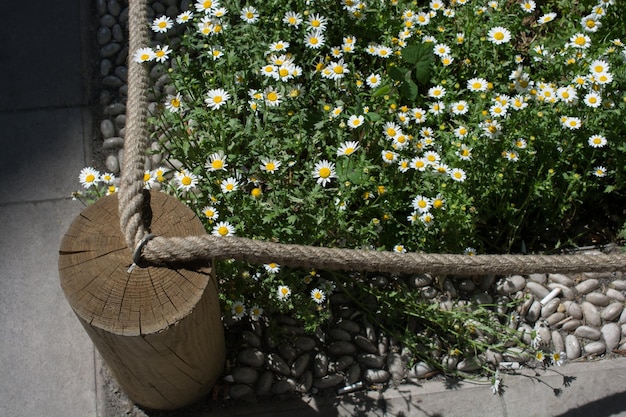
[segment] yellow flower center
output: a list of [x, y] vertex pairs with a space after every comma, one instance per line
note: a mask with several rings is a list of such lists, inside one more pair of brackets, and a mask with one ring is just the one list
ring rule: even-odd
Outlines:
[[322, 178], [326, 178], [330, 177], [331, 173], [331, 172], [330, 168], [326, 167], [321, 167], [323, 168], [319, 169], [319, 176]]
[[246, 18], [248, 19], [252, 19], [254, 17], [254, 13], [250, 11], [247, 11], [246, 14]]
[[148, 61], [150, 57], [149, 54], [145, 53], [141, 55], [140, 58], [143, 61]]
[[353, 147], [349, 147], [345, 149], [344, 154], [346, 155], [350, 155], [356, 150]]
[[281, 68], [279, 71], [280, 78], [281, 77], [285, 77], [289, 75], [289, 73], [288, 69], [284, 68]]
[[320, 21], [316, 19], [311, 22], [311, 26], [316, 27], [316, 28], [320, 26], [321, 24], [321, 22]]
[[586, 24], [587, 28], [593, 29], [596, 25], [595, 21], [590, 19], [591, 20], [587, 20]]
[[206, 9], [210, 8], [212, 6], [213, 2], [212, 0], [205, 0], [203, 3], [203, 7]]
[[225, 226], [220, 226], [217, 230], [218, 234], [222, 236], [227, 236], [229, 232], [228, 228]]
[[276, 169], [276, 167], [274, 163], [273, 162], [269, 162], [266, 164], [266, 168], [268, 171], [272, 171]]
[[226, 183], [225, 189], [229, 191], [233, 191], [234, 187], [234, 184], [230, 183], [228, 183], [227, 185]]
[[213, 98], [213, 102], [216, 104], [218, 104], [222, 102], [223, 101], [223, 97], [221, 96], [216, 96], [214, 97]]
[[223, 161], [219, 159], [217, 159], [211, 162], [211, 164], [212, 168], [216, 170], [222, 169], [224, 165]]
[[390, 127], [390, 128], [387, 129], [386, 132], [388, 136], [392, 137], [396, 136], [397, 133], [395, 129]]
[[274, 102], [278, 100], [278, 96], [277, 93], [272, 91], [273, 92], [271, 92], [267, 94], [267, 98], [269, 101]]
[[161, 21], [158, 23], [158, 27], [162, 29], [166, 28], [167, 24], [165, 21]]
[[171, 106], [176, 108], [180, 107], [181, 102], [180, 101], [180, 100], [176, 98], [172, 98], [170, 102]]
[[500, 41], [504, 39], [504, 33], [500, 32], [496, 32], [494, 35], [494, 39]]
[[475, 82], [472, 84], [472, 88], [477, 90], [481, 89], [482, 85], [480, 82]]
[[85, 182], [90, 183], [94, 182], [95, 180], [95, 176], [92, 174], [88, 174], [85, 178]]
[[151, 174], [149, 173], [144, 173], [143, 180], [145, 182], [149, 181], [151, 178]]
[[261, 196], [262, 192], [263, 191], [259, 188], [258, 187], [251, 189], [251, 195], [255, 198], [259, 198]]
[[184, 176], [181, 180], [181, 183], [185, 186], [187, 186], [191, 185], [192, 181], [192, 178], [188, 176]]
[[288, 20], [289, 24], [294, 25], [295, 25], [297, 21], [295, 17], [289, 17]]
[[335, 65], [333, 68], [333, 72], [336, 74], [343, 74], [344, 70], [343, 66], [339, 65]]

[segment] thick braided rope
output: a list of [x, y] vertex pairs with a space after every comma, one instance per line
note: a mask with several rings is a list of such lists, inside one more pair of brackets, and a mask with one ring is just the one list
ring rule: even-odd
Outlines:
[[[253, 240], [245, 238], [206, 236], [192, 237], [170, 238], [156, 237], [141, 244], [138, 250], [147, 264], [162, 265], [209, 263], [214, 259], [234, 259], [257, 264], [275, 262], [284, 266], [338, 270], [352, 270], [397, 273], [439, 273], [453, 275], [465, 275], [491, 273], [500, 274], [543, 272], [571, 273], [576, 272], [606, 272], [626, 270], [626, 254], [562, 255], [547, 256], [535, 255], [484, 255], [472, 256], [445, 254], [400, 253], [290, 245]], [[147, 92], [150, 84], [145, 66], [134, 62], [133, 57], [137, 49], [148, 45], [148, 26], [145, 0], [129, 0], [129, 87], [127, 103], [127, 130], [119, 197], [120, 224], [129, 248], [136, 248], [146, 233], [142, 220], [144, 157], [148, 143], [147, 126]]]
[[439, 273], [451, 275], [496, 274], [522, 274], [542, 272], [548, 273], [609, 272], [626, 270], [626, 254], [535, 255], [476, 255], [402, 253], [316, 247], [290, 244], [282, 244], [237, 237], [207, 236], [168, 238], [156, 237], [148, 242], [142, 252], [143, 258], [151, 264], [161, 265], [198, 262], [209, 263], [215, 258], [224, 259], [233, 259], [258, 264], [275, 262], [283, 266], [335, 270], [351, 270], [396, 273]]
[[149, 37], [146, 0], [129, 0], [129, 31], [128, 86], [126, 134], [122, 164], [122, 172], [119, 193], [119, 210], [121, 230], [130, 249], [134, 249], [145, 233], [142, 216], [142, 210], [144, 202], [143, 194], [144, 182], [143, 184], [145, 154], [148, 145], [147, 122], [147, 101], [146, 94], [149, 88], [149, 80], [146, 65], [135, 62], [133, 58], [137, 49], [148, 46]]

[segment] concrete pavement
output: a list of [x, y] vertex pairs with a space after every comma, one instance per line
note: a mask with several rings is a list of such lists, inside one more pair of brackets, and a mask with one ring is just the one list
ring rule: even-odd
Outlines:
[[[79, 188], [77, 177], [81, 168], [91, 163], [93, 85], [89, 72], [94, 66], [88, 54], [94, 48], [93, 1], [58, 0], [53, 2], [11, 2], [3, 5], [4, 21], [0, 29], [0, 246], [0, 417], [105, 417], [103, 394], [98, 387], [99, 366], [92, 344], [65, 300], [58, 282], [57, 262], [60, 240], [82, 208], [81, 204], [70, 199], [71, 192]], [[370, 416], [626, 416], [626, 359], [613, 359], [590, 363], [576, 363], [555, 369], [562, 374], [550, 372], [538, 379], [506, 376], [504, 397], [493, 396], [489, 385], [475, 385], [468, 381], [452, 387], [432, 380], [415, 386], [407, 385], [384, 393], [360, 392], [339, 399], [319, 398], [239, 405], [224, 409], [181, 411], [171, 415], [240, 416], [341, 416], [355, 415]], [[563, 375], [572, 377], [570, 385], [557, 398], [553, 389], [563, 387]]]

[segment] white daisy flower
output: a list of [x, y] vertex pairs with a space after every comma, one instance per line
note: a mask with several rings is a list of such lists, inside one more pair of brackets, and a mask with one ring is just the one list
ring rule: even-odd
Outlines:
[[285, 14], [282, 21], [286, 24], [295, 28], [298, 28], [302, 22], [302, 15], [299, 13], [293, 11], [289, 11], [285, 13]]
[[98, 184], [101, 180], [101, 176], [100, 172], [95, 169], [90, 167], [86, 167], [81, 170], [79, 174], [79, 181], [83, 187], [87, 189], [94, 185]]
[[145, 48], [139, 48], [135, 53], [133, 58], [134, 62], [141, 63], [145, 62], [149, 62], [155, 59], [156, 57], [154, 52], [151, 48], [147, 47], [143, 47]]
[[219, 211], [213, 206], [207, 206], [203, 207], [202, 212], [207, 219], [212, 220], [216, 220], [219, 216]]
[[353, 154], [358, 148], [359, 150], [359, 146], [358, 142], [354, 141], [347, 141], [342, 143], [339, 147], [336, 152], [337, 156], [349, 156]]
[[212, 235], [215, 236], [226, 237], [230, 236], [234, 236], [235, 232], [235, 229], [233, 225], [226, 221], [222, 221], [224, 222], [219, 222], [213, 227], [212, 231]]
[[336, 178], [335, 164], [326, 160], [321, 160], [315, 164], [313, 172], [313, 176], [317, 179], [317, 183], [322, 185], [324, 187], [334, 178]]
[[245, 23], [252, 24], [257, 22], [259, 17], [259, 15], [258, 11], [255, 7], [251, 6], [247, 6], [242, 9], [240, 13], [240, 17]]
[[320, 304], [324, 302], [326, 298], [325, 294], [324, 293], [321, 289], [317, 288], [316, 288], [312, 290], [311, 291], [310, 295], [313, 300], [315, 303]]
[[276, 172], [281, 165], [281, 162], [274, 159], [267, 158], [263, 158], [262, 160], [261, 158], [261, 170], [272, 174]]
[[173, 27], [173, 23], [172, 19], [167, 16], [164, 15], [153, 20], [151, 28], [154, 32], [159, 33], [164, 33], [166, 32]]
[[209, 108], [214, 110], [218, 109], [224, 105], [231, 97], [229, 93], [223, 89], [219, 88], [217, 89], [213, 89], [209, 90], [205, 99], [205, 102]]
[[583, 101], [586, 106], [593, 108], [597, 108], [601, 105], [602, 101], [602, 99], [601, 95], [594, 91], [591, 91], [585, 95]]
[[231, 312], [236, 319], [240, 319], [241, 318], [245, 315], [246, 311], [245, 305], [242, 301], [238, 300], [233, 303], [231, 307]]
[[207, 161], [205, 165], [207, 169], [211, 172], [222, 170], [225, 171], [227, 166], [226, 159], [224, 152], [220, 151], [210, 155], [207, 159]]
[[185, 191], [188, 191], [195, 187], [197, 184], [198, 179], [196, 175], [184, 169], [179, 171], [175, 174], [175, 179], [178, 184], [178, 189]]
[[381, 78], [378, 74], [372, 73], [366, 78], [366, 82], [367, 84], [370, 88], [374, 88], [378, 87], [381, 83]]
[[364, 116], [362, 115], [351, 115], [348, 120], [347, 124], [351, 129], [355, 129], [361, 126], [364, 122]]
[[323, 32], [319, 30], [315, 30], [313, 31], [309, 31], [305, 36], [304, 42], [307, 48], [315, 49], [319, 49], [324, 45], [325, 41], [325, 37]]
[[265, 270], [269, 273], [275, 274], [279, 272], [280, 270], [280, 265], [274, 262], [271, 262], [271, 263], [263, 265]]
[[277, 290], [277, 295], [279, 299], [279, 300], [283, 301], [287, 299], [291, 294], [291, 290], [288, 286], [282, 285], [280, 285]]
[[192, 12], [188, 10], [179, 14], [176, 19], [176, 22], [179, 24], [183, 24], [193, 20], [193, 14]]
[[498, 45], [502, 44], [507, 43], [511, 40], [511, 32], [507, 29], [501, 26], [497, 26], [490, 29], [487, 35], [489, 41], [493, 43]]
[[588, 143], [591, 147], [598, 148], [604, 147], [608, 142], [605, 136], [597, 134], [595, 134], [590, 137], [589, 136]]
[[239, 186], [239, 184], [236, 178], [232, 177], [229, 177], [225, 179], [220, 183], [220, 187], [223, 193], [228, 193], [233, 192], [237, 190]]
[[450, 172], [450, 176], [454, 181], [461, 182], [465, 181], [466, 177], [466, 175], [465, 171], [459, 168], [453, 168]]

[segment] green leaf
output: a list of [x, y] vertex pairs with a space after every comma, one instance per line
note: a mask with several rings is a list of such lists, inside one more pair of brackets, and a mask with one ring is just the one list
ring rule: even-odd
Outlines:
[[374, 97], [372, 98], [379, 97], [385, 95], [389, 93], [391, 89], [389, 85], [384, 85], [373, 92], [371, 96]]
[[412, 101], [416, 99], [418, 94], [418, 87], [416, 83], [411, 80], [408, 80], [400, 85], [399, 90], [401, 95], [406, 98], [410, 101]]
[[388, 71], [391, 78], [396, 81], [403, 82], [407, 80], [407, 78], [410, 79], [410, 70], [402, 67], [393, 66], [389, 66]]
[[413, 65], [415, 70], [414, 72], [415, 78], [420, 84], [428, 84], [432, 73], [432, 65], [434, 61], [432, 46], [428, 44], [419, 44], [415, 45], [409, 45], [402, 50], [402, 57], [404, 61]]

